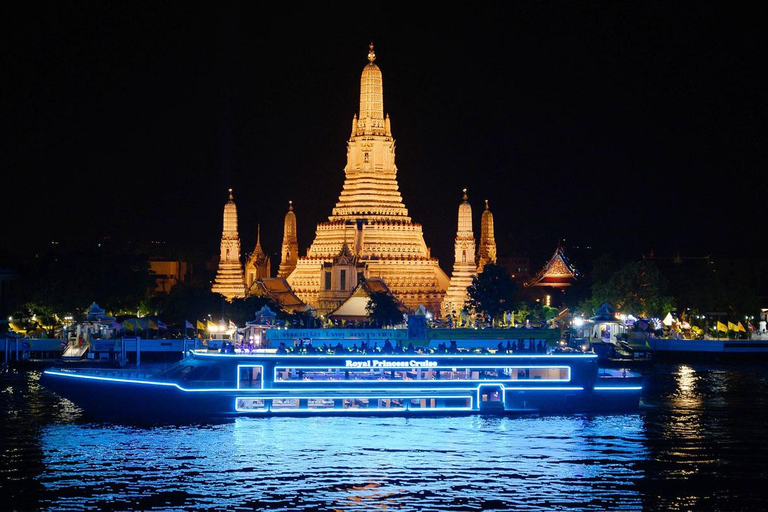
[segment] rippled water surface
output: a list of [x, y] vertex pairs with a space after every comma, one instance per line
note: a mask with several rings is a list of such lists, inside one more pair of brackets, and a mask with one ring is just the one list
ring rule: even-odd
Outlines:
[[634, 414], [500, 417], [379, 418], [375, 417], [242, 418], [221, 423], [143, 426], [89, 422], [75, 406], [38, 386], [39, 372], [11, 372], [2, 377], [0, 390], [1, 434], [0, 485], [6, 510], [408, 510], [419, 511], [512, 510], [768, 510], [765, 496], [768, 473], [768, 376], [765, 365], [732, 365], [722, 366], [658, 364], [648, 371], [643, 408]]

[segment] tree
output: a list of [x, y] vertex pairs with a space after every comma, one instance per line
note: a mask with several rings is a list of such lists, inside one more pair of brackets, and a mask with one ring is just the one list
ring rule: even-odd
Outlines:
[[403, 307], [391, 294], [384, 292], [374, 292], [370, 294], [366, 307], [366, 310], [370, 318], [379, 325], [384, 326], [390, 326], [402, 323], [404, 315]]
[[513, 297], [518, 287], [505, 268], [496, 264], [489, 263], [484, 266], [482, 272], [473, 278], [472, 284], [467, 289], [469, 297], [465, 307], [477, 315], [485, 315], [492, 321], [501, 317], [504, 312], [513, 310]]
[[78, 318], [92, 302], [96, 302], [105, 309], [115, 314], [125, 311], [135, 312], [145, 303], [155, 282], [147, 260], [143, 256], [105, 244], [100, 244], [67, 251], [52, 252], [40, 255], [27, 263], [22, 270], [18, 286], [20, 300], [30, 312], [42, 312], [62, 318], [68, 315]]
[[673, 298], [666, 295], [668, 280], [651, 261], [644, 260], [637, 262], [630, 262], [626, 264], [610, 276], [607, 280], [595, 282], [592, 289], [591, 310], [596, 309], [595, 305], [608, 302], [614, 305], [617, 310], [639, 317], [660, 317], [675, 308], [675, 302]]

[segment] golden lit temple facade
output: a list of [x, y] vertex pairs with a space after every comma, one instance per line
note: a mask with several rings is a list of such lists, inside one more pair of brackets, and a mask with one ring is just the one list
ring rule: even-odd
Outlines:
[[359, 115], [353, 117], [351, 135], [347, 143], [347, 163], [345, 167], [345, 179], [339, 199], [327, 221], [318, 224], [313, 242], [306, 255], [298, 259], [287, 280], [295, 294], [322, 314], [332, 311], [354, 290], [361, 278], [380, 278], [407, 308], [414, 309], [421, 305], [437, 316], [450, 281], [425, 242], [421, 225], [412, 222], [399, 191], [395, 158], [395, 141], [392, 135], [389, 117], [384, 115], [382, 74], [371, 44], [369, 48], [368, 61], [361, 75]]
[[223, 216], [223, 228], [220, 249], [220, 255], [217, 273], [212, 288], [212, 292], [221, 294], [228, 300], [245, 297], [246, 289], [240, 255], [241, 248], [238, 227], [237, 210], [233, 198], [232, 189], [229, 189], [229, 201], [225, 204]]
[[298, 248], [296, 215], [293, 211], [292, 201], [289, 201], [289, 211], [286, 213], [284, 221], [284, 231], [281, 252], [281, 260], [278, 271], [277, 277], [287, 278], [295, 268], [298, 258]]
[[467, 288], [472, 285], [473, 278], [477, 275], [477, 265], [475, 259], [475, 242], [472, 223], [472, 210], [467, 197], [466, 189], [463, 189], [463, 198], [458, 210], [458, 224], [454, 250], [454, 265], [450, 281], [450, 285], [445, 295], [442, 305], [442, 316], [446, 318], [452, 315], [455, 317], [461, 313], [468, 297]]
[[251, 290], [256, 286], [257, 281], [271, 277], [271, 260], [268, 255], [264, 252], [261, 246], [260, 231], [260, 224], [257, 231], [257, 239], [255, 249], [250, 255], [245, 265], [245, 278], [248, 295], [252, 294]]
[[481, 229], [480, 242], [478, 252], [478, 272], [482, 272], [483, 267], [488, 263], [495, 264], [497, 261], [497, 253], [495, 240], [493, 215], [489, 208], [488, 200], [486, 198], [485, 207], [481, 219]]

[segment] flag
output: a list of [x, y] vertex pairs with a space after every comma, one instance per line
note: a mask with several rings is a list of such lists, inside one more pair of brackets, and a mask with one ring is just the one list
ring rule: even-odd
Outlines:
[[123, 324], [125, 329], [127, 330], [131, 330], [131, 331], [135, 330], [134, 323], [131, 321], [127, 319], [126, 319]]
[[161, 329], [167, 329], [167, 327], [162, 321], [158, 320], [157, 323], [158, 328]]
[[237, 327], [235, 323], [231, 320], [229, 320], [229, 324], [228, 324], [230, 329], [237, 329]]
[[135, 321], [136, 332], [137, 331], [145, 328], [141, 325], [141, 320], [137, 318]]
[[148, 319], [148, 324], [149, 328], [154, 330], [158, 330], [158, 328], [157, 324], [150, 319]]
[[728, 321], [728, 330], [731, 331], [737, 331], [738, 329], [738, 327], [734, 324], [732, 322]]
[[194, 329], [194, 326], [189, 321], [185, 320], [185, 330], [188, 329]]
[[196, 321], [197, 326], [197, 330], [203, 330], [203, 332], [206, 328], [205, 324], [199, 320]]
[[213, 321], [209, 320], [207, 322], [207, 329], [212, 331], [211, 327], [213, 327], [215, 331], [215, 324]]
[[737, 328], [738, 326], [738, 331], [742, 332], [746, 332], [746, 330], [745, 328], [741, 322], [739, 322]]
[[721, 332], [727, 332], [728, 330], [726, 325], [719, 321], [717, 321], [717, 330]]

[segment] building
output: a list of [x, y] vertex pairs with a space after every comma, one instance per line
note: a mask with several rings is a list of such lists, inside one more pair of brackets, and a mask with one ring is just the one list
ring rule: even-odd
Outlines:
[[486, 198], [485, 203], [485, 209], [482, 214], [481, 219], [481, 227], [480, 244], [478, 250], [478, 272], [482, 272], [484, 265], [488, 263], [497, 264], [497, 252], [495, 240], [493, 215], [489, 208], [488, 200]]
[[537, 273], [524, 284], [526, 297], [539, 302], [543, 305], [554, 307], [559, 307], [567, 288], [574, 284], [580, 274], [569, 261], [565, 254], [561, 243], [559, 243], [553, 255]]
[[298, 258], [298, 252], [297, 227], [296, 216], [293, 210], [292, 201], [289, 201], [289, 209], [285, 216], [284, 223], [284, 230], [281, 253], [281, 260], [277, 276], [283, 278], [287, 278], [295, 268]]
[[446, 318], [451, 315], [456, 316], [460, 314], [467, 300], [467, 288], [471, 286], [478, 269], [475, 257], [476, 246], [473, 231], [471, 206], [468, 201], [467, 190], [464, 188], [462, 201], [458, 209], [458, 220], [454, 251], [454, 264], [449, 285], [442, 304], [442, 317]]
[[237, 210], [233, 198], [232, 189], [229, 189], [229, 199], [224, 208], [223, 219], [223, 225], [218, 268], [214, 283], [212, 287], [213, 292], [221, 294], [228, 300], [245, 297], [246, 289], [240, 255], [241, 248], [238, 227]]
[[169, 260], [149, 260], [150, 271], [155, 275], [156, 285], [153, 293], [169, 293], [173, 287], [180, 283], [186, 282], [188, 277], [188, 267], [187, 262], [183, 261]]
[[381, 278], [396, 297], [411, 311], [421, 305], [438, 316], [442, 301], [449, 284], [449, 278], [440, 267], [437, 259], [432, 257], [424, 239], [421, 225], [413, 222], [403, 202], [399, 190], [395, 160], [395, 140], [392, 135], [389, 115], [384, 114], [382, 72], [375, 62], [376, 56], [371, 43], [368, 54], [368, 63], [361, 74], [359, 114], [353, 117], [351, 134], [347, 144], [347, 163], [345, 167], [345, 179], [339, 199], [327, 221], [318, 224], [313, 242], [305, 256], [299, 258], [287, 279], [295, 294], [322, 314], [330, 313], [349, 296], [362, 279]]
[[260, 224], [257, 230], [257, 239], [255, 249], [250, 255], [245, 265], [244, 271], [246, 288], [249, 294], [257, 281], [263, 278], [271, 278], [271, 262], [269, 256], [262, 250], [260, 239]]

